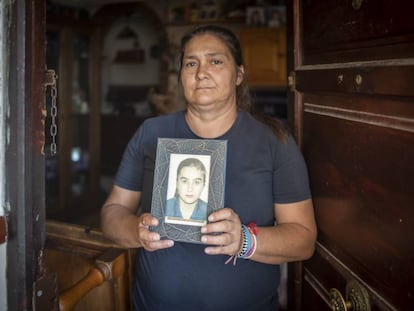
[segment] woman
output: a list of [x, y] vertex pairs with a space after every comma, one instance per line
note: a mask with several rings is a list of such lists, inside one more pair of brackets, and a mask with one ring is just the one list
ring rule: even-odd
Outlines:
[[[308, 259], [313, 254], [316, 235], [316, 228], [306, 169], [303, 159], [292, 137], [281, 127], [276, 124], [269, 126], [252, 117], [248, 90], [244, 77], [244, 70], [239, 42], [232, 32], [224, 28], [212, 25], [196, 28], [182, 39], [180, 78], [187, 104], [185, 111], [146, 120], [129, 143], [118, 171], [113, 189], [102, 210], [102, 227], [105, 234], [123, 247], [138, 248], [133, 294], [135, 310], [278, 310], [279, 263]], [[149, 231], [149, 226], [158, 226], [157, 220], [149, 214], [157, 137], [227, 140], [227, 149], [225, 208], [208, 215], [208, 223], [201, 228], [203, 245], [161, 240], [158, 233]], [[233, 264], [224, 264], [229, 256], [239, 260]], [[139, 216], [135, 215], [140, 205], [143, 211]]]
[[203, 163], [198, 158], [186, 158], [178, 164], [176, 182], [176, 191], [174, 196], [166, 201], [166, 216], [165, 223], [173, 223], [178, 220], [180, 224], [182, 219], [190, 220], [189, 224], [203, 225], [206, 221], [207, 203], [199, 198], [205, 186], [206, 174], [206, 169]]

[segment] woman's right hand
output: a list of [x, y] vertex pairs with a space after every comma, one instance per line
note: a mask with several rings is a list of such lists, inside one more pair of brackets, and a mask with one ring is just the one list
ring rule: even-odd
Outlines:
[[101, 211], [101, 227], [105, 236], [113, 241], [120, 246], [126, 248], [137, 248], [142, 247], [148, 251], [153, 251], [174, 246], [173, 240], [161, 240], [160, 235], [149, 230], [149, 226], [159, 226], [158, 220], [149, 213], [145, 213], [137, 216], [138, 209], [141, 199], [141, 192], [128, 190], [115, 185], [112, 190]]
[[171, 248], [174, 244], [174, 240], [161, 240], [159, 233], [150, 231], [149, 229], [150, 225], [152, 227], [158, 226], [159, 223], [157, 218], [153, 217], [150, 213], [145, 213], [138, 217], [139, 224], [138, 222], [137, 235], [138, 239], [142, 247], [146, 250], [152, 252], [160, 249]]

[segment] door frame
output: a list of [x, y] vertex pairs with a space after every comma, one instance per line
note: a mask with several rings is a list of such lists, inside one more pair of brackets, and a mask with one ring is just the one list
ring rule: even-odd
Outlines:
[[45, 169], [43, 149], [44, 145], [44, 114], [45, 38], [45, 1], [27, 0], [17, 0], [4, 4], [6, 14], [7, 25], [5, 65], [8, 78], [5, 90], [8, 101], [4, 103], [4, 107], [7, 112], [5, 125], [7, 135], [5, 155], [5, 203], [8, 222], [8, 237], [6, 254], [7, 258], [6, 276], [7, 280], [7, 306], [9, 310], [34, 310], [32, 296], [37, 277], [42, 271], [41, 259], [45, 236], [45, 200], [44, 173]]
[[[301, 150], [302, 146], [302, 128], [303, 108], [301, 102], [301, 94], [295, 90], [295, 71], [301, 64], [301, 43], [298, 34], [300, 20], [299, 11], [299, 0], [295, 0], [293, 1], [286, 1], [286, 29], [287, 65], [287, 72], [289, 76], [287, 98], [287, 109], [288, 123], [294, 137]], [[302, 262], [293, 262], [288, 263], [287, 292], [287, 310], [297, 311], [301, 310], [301, 302], [303, 275]]]

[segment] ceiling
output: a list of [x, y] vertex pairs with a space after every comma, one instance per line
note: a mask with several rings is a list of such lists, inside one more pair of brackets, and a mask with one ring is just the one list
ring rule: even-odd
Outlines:
[[98, 7], [106, 4], [121, 3], [145, 2], [146, 2], [150, 1], [148, 0], [51, 0], [51, 2], [65, 6], [73, 7], [88, 8]]

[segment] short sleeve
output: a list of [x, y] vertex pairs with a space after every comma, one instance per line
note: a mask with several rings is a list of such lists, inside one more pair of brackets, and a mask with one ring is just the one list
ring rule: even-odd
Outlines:
[[307, 168], [301, 152], [292, 136], [289, 135], [286, 143], [278, 142], [275, 150], [274, 161], [273, 183], [274, 203], [291, 203], [305, 200], [311, 197]]
[[142, 144], [141, 142], [143, 138], [143, 127], [141, 126], [135, 133], [129, 142], [125, 150], [115, 178], [115, 184], [120, 187], [130, 190], [137, 191], [142, 191], [143, 183], [143, 164], [144, 162], [143, 157]]

